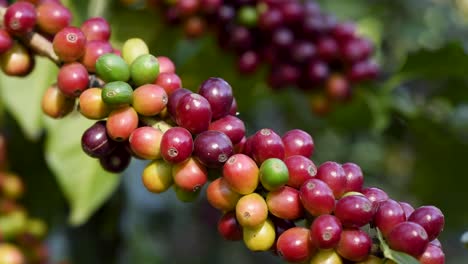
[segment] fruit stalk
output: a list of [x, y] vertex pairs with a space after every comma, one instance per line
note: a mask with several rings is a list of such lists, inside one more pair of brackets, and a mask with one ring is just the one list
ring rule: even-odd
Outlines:
[[[54, 51], [51, 42], [39, 33], [34, 31], [24, 36], [20, 37], [20, 40], [27, 46], [33, 50], [36, 54], [47, 57], [53, 62], [59, 66], [61, 63], [60, 59]], [[3, 18], [7, 8], [3, 7], [0, 7], [0, 24], [3, 24]]]

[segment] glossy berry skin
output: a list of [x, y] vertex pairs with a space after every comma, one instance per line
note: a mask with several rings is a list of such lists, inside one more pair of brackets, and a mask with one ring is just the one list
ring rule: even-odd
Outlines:
[[393, 228], [396, 225], [405, 221], [406, 221], [406, 217], [403, 209], [397, 201], [391, 199], [386, 200], [388, 201], [381, 202], [374, 216], [373, 224], [379, 229], [385, 238]]
[[440, 234], [444, 227], [445, 221], [443, 213], [437, 207], [433, 206], [422, 206], [418, 208], [409, 216], [408, 221], [414, 222], [419, 224], [426, 230], [428, 237], [429, 241], [435, 239]]
[[390, 232], [387, 237], [387, 242], [390, 247], [395, 250], [404, 252], [416, 258], [423, 254], [429, 242], [427, 233], [422, 226], [416, 223], [407, 221], [408, 222], [403, 222], [395, 226]]
[[238, 222], [235, 215], [235, 212], [231, 211], [226, 213], [219, 219], [217, 227], [218, 231], [225, 240], [231, 241], [235, 241], [242, 240], [243, 236], [242, 228]]
[[289, 178], [286, 184], [294, 188], [299, 189], [304, 182], [309, 179], [316, 176], [317, 169], [313, 161], [301, 155], [294, 155], [288, 157], [284, 160], [289, 172]]
[[38, 5], [36, 10], [37, 12], [37, 24], [41, 31], [50, 34], [55, 34], [64, 28], [70, 25], [72, 19], [72, 15], [69, 9], [62, 5], [62, 4], [51, 1], [46, 1]]
[[250, 228], [246, 227], [243, 228], [243, 239], [244, 243], [249, 250], [254, 251], [266, 251], [270, 249], [273, 245], [275, 241], [275, 228], [271, 220], [268, 219], [258, 226]]
[[82, 115], [89, 119], [99, 120], [104, 118], [108, 116], [111, 110], [110, 106], [105, 103], [102, 98], [102, 89], [93, 87], [85, 90], [82, 92], [79, 98], [79, 110]]
[[273, 129], [265, 128], [258, 131], [253, 135], [251, 145], [252, 143], [252, 155], [255, 161], [259, 164], [263, 163], [266, 159], [271, 158], [277, 158], [282, 160], [284, 157], [284, 145], [282, 141], [280, 136], [273, 131]]
[[401, 206], [405, 213], [406, 219], [407, 220], [411, 214], [415, 211], [414, 207], [408, 203], [404, 202], [399, 202], [400, 206]]
[[84, 152], [91, 157], [96, 158], [100, 158], [104, 157], [108, 155], [115, 149], [117, 145], [107, 134], [106, 125], [106, 121], [98, 121], [85, 131], [82, 136], [81, 141], [81, 145]]
[[173, 176], [175, 185], [184, 190], [188, 192], [195, 192], [200, 190], [207, 181], [207, 169], [202, 165], [194, 158], [189, 158], [189, 159], [181, 163], [174, 164], [172, 171]]
[[208, 129], [211, 130], [218, 131], [222, 132], [228, 136], [232, 143], [234, 145], [240, 142], [245, 135], [245, 127], [244, 122], [240, 119], [234, 116], [230, 115], [227, 115], [215, 121], [211, 122]]
[[241, 197], [237, 203], [235, 209], [236, 213], [236, 217], [239, 222], [241, 226], [251, 228], [257, 227], [263, 224], [267, 220], [268, 214], [268, 208], [266, 202], [263, 197], [256, 193], [252, 193]]
[[278, 254], [282, 259], [288, 262], [300, 262], [308, 260], [312, 255], [313, 251], [310, 239], [310, 234], [309, 229], [302, 227], [294, 227], [287, 230], [280, 235], [276, 243], [276, 246]]
[[93, 72], [93, 74], [96, 70], [95, 65], [97, 60], [101, 55], [114, 52], [113, 51], [113, 49], [110, 43], [106, 41], [96, 40], [92, 40], [94, 41], [88, 41], [86, 42], [85, 51], [80, 61], [86, 68], [89, 72]]
[[14, 35], [20, 36], [30, 32], [33, 30], [36, 23], [36, 17], [37, 19], [35, 7], [31, 3], [25, 2], [15, 2], [8, 7], [4, 15], [3, 20], [3, 24], [6, 30], [10, 33]]
[[333, 191], [329, 188], [327, 184], [320, 180], [313, 178], [304, 182], [300, 189], [300, 195], [301, 201], [303, 205], [307, 212], [314, 216], [318, 216], [324, 214], [330, 214], [333, 210], [335, 206], [335, 199], [333, 195]]
[[216, 131], [205, 131], [199, 134], [198, 134], [194, 141], [194, 149], [193, 154], [197, 159], [201, 163], [205, 166], [209, 168], [218, 168], [222, 167], [225, 162], [234, 154], [233, 146], [228, 136], [222, 132]]
[[183, 88], [182, 88], [175, 90], [170, 96], [169, 94], [168, 102], [166, 106], [167, 108], [167, 110], [173, 121], [176, 121], [176, 113], [177, 105], [182, 97], [187, 94], [191, 94], [192, 93], [190, 90]]
[[81, 25], [81, 29], [85, 35], [87, 40], [91, 41], [94, 40], [109, 41], [109, 40], [111, 33], [111, 29], [109, 24], [106, 19], [105, 19], [101, 17], [94, 17], [88, 19]]
[[41, 107], [43, 112], [49, 116], [53, 118], [60, 118], [65, 116], [74, 110], [75, 100], [71, 98], [67, 97], [60, 91], [56, 85], [53, 85], [46, 90], [42, 98], [41, 103]]
[[295, 189], [288, 186], [284, 186], [276, 190], [269, 192], [267, 195], [266, 200], [268, 207], [269, 212], [275, 216], [282, 219], [291, 220], [295, 220], [303, 217], [304, 213], [303, 207], [299, 195], [299, 191]]
[[340, 221], [336, 216], [325, 214], [326, 215], [321, 215], [314, 219], [311, 225], [310, 230], [310, 238], [313, 246], [322, 249], [331, 249], [337, 246], [340, 240], [343, 227]]
[[342, 167], [345, 173], [346, 177], [346, 183], [345, 192], [356, 191], [356, 192], [360, 192], [362, 188], [364, 180], [364, 177], [361, 169], [358, 165], [354, 163], [349, 162], [347, 163], [342, 164]]
[[235, 192], [229, 185], [224, 178], [220, 177], [215, 180], [209, 184], [206, 193], [208, 202], [215, 208], [222, 211], [230, 211], [234, 210], [236, 205], [238, 201], [241, 197], [241, 195]]
[[233, 190], [241, 194], [249, 194], [255, 191], [258, 185], [259, 181], [259, 169], [254, 160], [253, 160], [248, 156], [244, 154], [234, 154], [226, 162], [223, 167], [223, 176]]
[[[177, 74], [170, 72], [159, 72], [161, 73], [159, 74], [154, 83], [162, 87], [168, 95], [170, 95], [182, 87], [182, 82], [180, 78]], [[160, 71], [162, 66], [161, 61], [160, 62]]]
[[160, 145], [163, 133], [161, 130], [148, 126], [145, 126], [134, 129], [130, 135], [129, 140], [130, 147], [133, 153], [137, 156], [144, 159], [148, 160], [152, 160], [161, 158]]
[[79, 60], [83, 56], [85, 52], [86, 38], [84, 34], [80, 29], [75, 27], [70, 26], [64, 28], [57, 33], [54, 37], [53, 42], [53, 48], [55, 52], [63, 62], [71, 62]]
[[133, 131], [137, 128], [138, 124], [138, 116], [135, 110], [129, 106], [118, 108], [110, 113], [106, 123], [107, 133], [113, 140], [118, 141], [124, 141], [128, 139]]
[[123, 145], [118, 145], [111, 153], [99, 159], [101, 165], [103, 169], [109, 172], [116, 173], [120, 173], [124, 171], [128, 166], [130, 163], [131, 159], [131, 155], [126, 149]]
[[332, 249], [328, 250], [320, 250], [315, 254], [311, 257], [310, 264], [343, 264], [343, 261], [341, 257], [337, 254], [335, 250]]
[[275, 158], [269, 158], [262, 163], [260, 167], [260, 181], [263, 187], [264, 188], [269, 191], [273, 191], [283, 186], [288, 182], [289, 178], [288, 168], [282, 160]]
[[169, 58], [165, 56], [157, 56], [160, 66], [160, 74], [165, 73], [175, 73], [175, 66], [172, 60]]
[[372, 207], [372, 203], [366, 197], [359, 195], [352, 195], [343, 197], [336, 202], [334, 214], [340, 220], [344, 227], [361, 227], [371, 222], [375, 212]]
[[154, 160], [145, 167], [142, 173], [141, 179], [143, 184], [147, 190], [153, 193], [161, 193], [167, 191], [173, 185], [172, 170], [172, 165], [168, 163], [161, 159]]
[[285, 153], [285, 158], [295, 155], [301, 155], [308, 158], [311, 157], [314, 151], [314, 143], [312, 137], [306, 132], [302, 130], [298, 129], [294, 129], [289, 131], [288, 131], [282, 136], [282, 140], [284, 145]]
[[322, 164], [318, 167], [316, 178], [321, 180], [325, 182], [333, 191], [335, 197], [338, 198], [344, 194], [346, 186], [346, 175], [343, 169], [340, 164], [331, 161], [327, 161]]
[[431, 244], [429, 244], [422, 255], [418, 259], [421, 264], [444, 264], [445, 262], [445, 255], [442, 249], [441, 248]]
[[372, 202], [373, 210], [377, 210], [377, 209], [381, 202], [385, 201], [389, 199], [388, 195], [382, 190], [378, 188], [374, 187], [370, 187], [362, 189], [361, 193], [365, 196]]
[[84, 90], [88, 88], [89, 78], [88, 72], [82, 64], [74, 62], [74, 63], [67, 64], [61, 67], [58, 73], [57, 80], [57, 85], [61, 92], [67, 96], [71, 98], [75, 98], [79, 97]]
[[0, 54], [4, 53], [5, 52], [10, 49], [13, 45], [13, 40], [9, 33], [4, 29], [2, 28], [0, 28]]
[[207, 99], [198, 94], [193, 93], [182, 96], [177, 104], [176, 111], [176, 121], [178, 125], [187, 129], [193, 134], [198, 134], [208, 129], [212, 116], [210, 104]]
[[152, 116], [161, 113], [166, 106], [168, 101], [168, 97], [164, 89], [158, 85], [150, 84], [146, 84], [141, 86], [134, 90], [133, 95], [133, 101], [132, 105], [139, 114], [145, 116]]
[[191, 155], [193, 150], [193, 141], [191, 133], [187, 129], [180, 127], [173, 127], [168, 130], [163, 134], [160, 147], [161, 155], [166, 162], [174, 164], [183, 162], [188, 159]]
[[341, 238], [336, 248], [337, 253], [344, 258], [349, 260], [358, 262], [364, 260], [370, 254], [372, 245], [372, 240], [369, 235], [365, 232], [359, 229], [344, 229], [341, 234]]
[[10, 76], [25, 76], [33, 70], [35, 62], [34, 58], [28, 49], [24, 45], [19, 42], [14, 42], [12, 47], [10, 47], [7, 51], [0, 55], [0, 66], [3, 73]]
[[199, 94], [207, 99], [211, 107], [212, 113], [212, 119], [215, 120], [227, 115], [229, 112], [233, 99], [232, 87], [224, 80], [220, 78], [214, 78], [212, 77], [203, 82], [200, 86], [198, 90]]

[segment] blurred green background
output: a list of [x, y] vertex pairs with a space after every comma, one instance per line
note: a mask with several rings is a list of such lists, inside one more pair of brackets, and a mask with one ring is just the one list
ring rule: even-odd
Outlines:
[[[383, 188], [395, 199], [407, 201], [416, 206], [431, 204], [440, 208], [446, 216], [446, 225], [441, 239], [449, 264], [468, 263], [468, 252], [460, 242], [460, 237], [468, 228], [468, 172], [464, 167], [468, 162], [468, 0], [321, 0], [322, 8], [344, 20], [356, 21], [360, 32], [373, 40], [377, 49], [376, 57], [384, 72], [378, 81], [357, 87], [352, 102], [336, 106], [332, 113], [324, 117], [315, 116], [311, 111], [309, 99], [294, 88], [273, 92], [267, 86], [262, 72], [248, 77], [236, 73], [234, 56], [220, 51], [211, 33], [195, 40], [186, 40], [180, 28], [164, 25], [158, 11], [143, 9], [138, 2], [129, 7], [118, 1], [95, 0], [91, 1], [69, 0], [64, 2], [74, 13], [74, 24], [78, 25], [88, 17], [100, 15], [106, 17], [112, 25], [112, 43], [118, 47], [129, 37], [139, 37], [147, 41], [152, 54], [168, 56], [174, 60], [185, 87], [194, 91], [205, 78], [216, 76], [226, 79], [233, 87], [241, 115], [250, 134], [261, 128], [270, 127], [281, 133], [294, 128], [306, 129], [313, 137], [317, 147], [313, 159], [316, 165], [328, 160], [356, 162], [365, 172], [365, 185]], [[8, 137], [10, 168], [25, 178], [27, 192], [24, 201], [31, 215], [45, 218], [49, 226], [48, 243], [53, 264], [64, 260], [73, 263], [281, 263], [269, 253], [250, 253], [243, 244], [223, 241], [216, 231], [217, 212], [202, 197], [192, 204], [178, 202], [172, 191], [159, 195], [150, 194], [141, 183], [140, 174], [146, 163], [135, 159], [123, 175], [113, 175], [103, 172], [96, 161], [85, 156], [80, 147], [81, 134], [92, 122], [73, 115], [61, 120], [52, 120], [43, 116], [40, 109], [40, 99], [43, 92], [55, 79], [57, 68], [43, 58], [37, 61], [36, 69], [30, 77], [21, 79], [0, 75], [1, 116], [2, 128]]]

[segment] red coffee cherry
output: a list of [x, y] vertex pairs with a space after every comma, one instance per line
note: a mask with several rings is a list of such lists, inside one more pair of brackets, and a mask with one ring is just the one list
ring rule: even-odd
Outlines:
[[282, 140], [284, 145], [285, 151], [285, 158], [295, 155], [301, 155], [305, 157], [310, 158], [314, 151], [314, 143], [312, 137], [306, 132], [302, 130], [298, 129], [294, 129], [289, 131], [288, 131], [283, 135]]
[[365, 260], [368, 256], [370, 254], [372, 245], [372, 240], [369, 235], [365, 232], [359, 229], [344, 229], [341, 234], [341, 238], [336, 248], [337, 253], [346, 259], [357, 262]]
[[160, 150], [161, 148], [161, 155], [166, 162], [174, 164], [180, 163], [186, 160], [191, 156], [193, 149], [193, 141], [191, 133], [187, 129], [180, 127], [173, 127], [166, 131], [162, 136]]
[[13, 40], [9, 33], [4, 29], [2, 28], [0, 28], [0, 54], [1, 54], [9, 50], [13, 45]]
[[335, 197], [338, 198], [343, 195], [345, 191], [347, 178], [345, 173], [341, 165], [335, 162], [327, 161], [320, 165], [318, 168], [316, 177], [321, 180], [325, 182], [333, 191]]
[[113, 51], [113, 49], [110, 43], [106, 41], [96, 40], [92, 40], [94, 41], [87, 41], [86, 44], [84, 54], [80, 60], [89, 72], [95, 72], [96, 70], [95, 65], [97, 60], [101, 55], [114, 52]]
[[396, 225], [390, 232], [387, 237], [388, 244], [391, 248], [395, 250], [404, 252], [417, 258], [423, 254], [429, 242], [427, 233], [424, 228], [420, 225], [416, 223], [407, 221]]
[[71, 98], [75, 98], [80, 96], [83, 91], [88, 88], [89, 78], [88, 72], [84, 66], [79, 63], [75, 62], [73, 63], [67, 64], [61, 67], [58, 74], [57, 81], [57, 85], [61, 92], [67, 96]]
[[314, 250], [311, 244], [310, 237], [310, 233], [309, 229], [302, 227], [292, 227], [281, 234], [278, 238], [276, 245], [276, 249], [279, 256], [283, 259], [288, 262], [300, 262], [308, 260], [313, 254]]
[[94, 40], [109, 41], [109, 40], [111, 33], [111, 28], [107, 20], [101, 17], [94, 17], [88, 19], [81, 25], [81, 29], [85, 35], [87, 40], [90, 41]]
[[40, 3], [37, 7], [36, 12], [37, 10], [37, 24], [40, 30], [48, 34], [54, 35], [55, 34], [64, 28], [70, 25], [72, 19], [72, 15], [69, 9], [62, 5], [62, 4], [51, 1], [46, 1]]
[[85, 51], [86, 39], [84, 34], [79, 28], [73, 27], [65, 27], [56, 34], [53, 41], [53, 48], [55, 52], [63, 62], [73, 62], [78, 60], [84, 55]]
[[303, 205], [307, 212], [314, 216], [318, 216], [324, 214], [330, 214], [333, 210], [335, 206], [335, 199], [333, 195], [333, 191], [329, 188], [327, 184], [320, 180], [313, 178], [304, 182], [300, 189], [300, 195], [301, 201]]
[[320, 249], [330, 249], [335, 248], [338, 244], [340, 240], [343, 227], [339, 219], [332, 215], [324, 214], [326, 215], [321, 215], [314, 219], [311, 225], [310, 230], [310, 237], [313, 245]]
[[32, 31], [36, 23], [36, 11], [34, 5], [30, 3], [26, 2], [15, 2], [8, 7], [4, 15], [3, 25], [4, 25], [7, 31], [14, 35], [24, 35]]

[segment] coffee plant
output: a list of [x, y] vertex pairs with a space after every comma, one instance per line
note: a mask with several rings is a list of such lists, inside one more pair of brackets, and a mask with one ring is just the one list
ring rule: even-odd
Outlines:
[[[137, 173], [141, 176], [123, 180], [141, 183], [149, 193], [160, 194], [153, 199], [163, 199], [168, 192], [181, 203], [209, 203], [202, 221], [227, 241], [240, 241], [252, 252], [269, 252], [275, 261], [292, 263], [445, 263], [445, 254], [439, 236], [444, 229], [446, 220], [441, 210], [433, 205], [412, 206], [408, 200], [400, 200], [365, 178], [359, 162], [316, 158], [327, 146], [318, 145], [316, 137], [302, 128], [276, 130], [273, 119], [265, 118], [273, 123], [252, 124], [243, 107], [243, 98], [233, 94], [240, 89], [223, 75], [211, 74], [197, 83], [184, 76], [176, 62], [163, 52], [153, 53], [149, 42], [132, 33], [120, 42], [112, 40], [114, 29], [112, 21], [99, 16], [82, 19], [82, 23], [72, 24], [73, 10], [58, 1], [22, 1], [2, 4], [3, 26], [0, 32], [0, 63], [3, 74], [27, 79], [38, 71], [56, 66], [40, 95], [33, 98], [44, 114], [56, 120], [47, 119], [46, 162], [58, 176], [59, 184], [70, 204], [70, 222], [75, 225], [85, 223], [117, 186], [120, 179], [114, 174], [123, 173], [136, 162], [144, 164]], [[181, 1], [163, 3], [173, 23], [182, 20], [189, 36], [198, 36], [204, 26], [214, 25], [223, 45], [239, 54], [241, 71], [246, 66], [242, 60], [247, 52], [270, 65], [269, 85], [274, 87], [293, 86], [318, 87], [325, 84], [327, 96], [336, 100], [346, 99], [351, 93], [350, 83], [375, 78], [378, 70], [369, 59], [373, 49], [369, 41], [358, 36], [355, 27], [349, 23], [339, 23], [321, 11], [316, 2], [306, 1]], [[4, 263], [31, 263], [45, 261], [38, 241], [44, 234], [43, 224], [32, 221], [14, 235], [22, 239], [4, 237], [8, 243], [0, 245], [0, 252], [12, 256]], [[310, 77], [312, 64], [327, 68], [325, 75], [316, 80]], [[1, 179], [0, 184], [7, 197], [13, 192], [7, 180]], [[426, 115], [445, 114], [436, 105], [427, 109]], [[239, 36], [234, 30], [247, 31], [246, 39], [235, 41], [228, 38]], [[266, 16], [283, 16], [268, 29]], [[396, 79], [390, 79], [384, 86], [384, 92], [394, 89], [391, 85]], [[258, 53], [273, 51], [275, 62]], [[282, 38], [291, 34], [291, 43], [283, 45]], [[8, 203], [7, 208], [26, 218], [23, 211], [17, 212]], [[288, 54], [298, 50], [309, 53], [313, 49], [313, 54]], [[310, 34], [304, 33], [306, 26], [312, 26]], [[381, 123], [374, 128], [378, 131], [387, 124]], [[335, 45], [333, 52], [328, 53], [328, 45]], [[15, 218], [10, 223], [26, 222]], [[20, 243], [16, 249], [9, 241]], [[229, 16], [222, 20], [225, 11]], [[7, 232], [1, 231], [1, 239]], [[78, 146], [80, 153], [73, 151]]]

